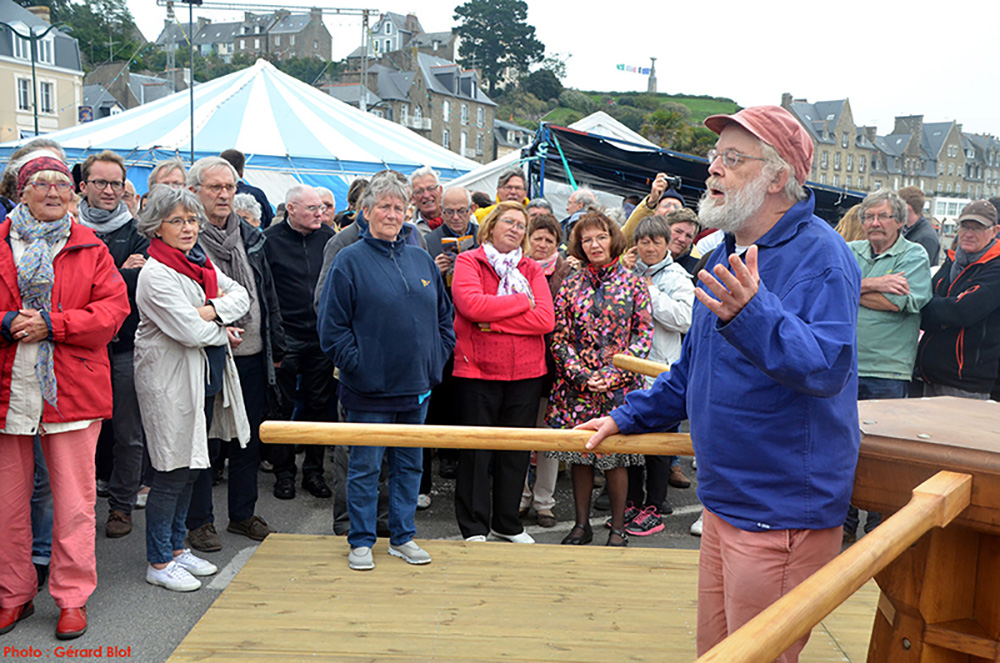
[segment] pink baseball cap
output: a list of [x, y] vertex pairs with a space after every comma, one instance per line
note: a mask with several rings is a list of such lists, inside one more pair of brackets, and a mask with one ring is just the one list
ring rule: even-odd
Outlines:
[[794, 170], [795, 178], [803, 186], [811, 169], [814, 150], [813, 143], [806, 131], [790, 112], [778, 106], [768, 105], [746, 108], [732, 115], [714, 115], [707, 118], [704, 123], [706, 127], [717, 134], [721, 134], [722, 130], [731, 123], [735, 123], [774, 148], [779, 154]]

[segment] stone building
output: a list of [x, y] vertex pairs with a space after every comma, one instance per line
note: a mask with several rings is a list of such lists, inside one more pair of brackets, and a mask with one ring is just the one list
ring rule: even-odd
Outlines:
[[868, 191], [871, 185], [870, 165], [875, 149], [868, 135], [858, 129], [854, 121], [849, 99], [810, 103], [805, 100], [796, 100], [786, 93], [782, 99], [782, 106], [791, 112], [807, 130], [814, 143], [815, 156], [809, 180], [822, 185], [860, 191]]

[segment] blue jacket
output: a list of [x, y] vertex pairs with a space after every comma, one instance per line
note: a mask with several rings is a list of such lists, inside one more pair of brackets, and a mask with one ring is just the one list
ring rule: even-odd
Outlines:
[[[735, 318], [725, 325], [699, 301], [695, 302], [691, 328], [683, 343], [681, 359], [648, 390], [629, 393], [625, 404], [610, 414], [625, 434], [666, 430], [688, 417], [698, 465], [698, 496], [705, 507], [734, 526], [747, 531], [779, 529], [822, 529], [842, 525], [851, 496], [860, 440], [857, 406], [856, 326], [861, 273], [846, 243], [823, 221], [813, 215], [814, 203], [812, 195], [795, 205], [758, 241], [760, 284], [757, 294]], [[733, 235], [727, 233], [723, 250], [713, 252], [706, 269], [727, 261], [735, 249]]]
[[423, 395], [441, 381], [442, 369], [455, 344], [452, 306], [445, 292], [439, 270], [425, 250], [409, 245], [403, 237], [393, 242], [375, 239], [365, 230], [358, 241], [340, 251], [333, 262], [319, 302], [318, 327], [321, 347], [339, 369], [341, 384], [356, 393], [371, 398]]

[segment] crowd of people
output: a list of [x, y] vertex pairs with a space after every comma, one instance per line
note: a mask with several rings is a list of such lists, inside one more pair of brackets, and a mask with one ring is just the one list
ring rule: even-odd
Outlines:
[[[702, 536], [698, 647], [701, 654], [855, 539], [861, 515], [849, 503], [859, 443], [857, 400], [922, 394], [987, 398], [996, 385], [1000, 352], [1000, 252], [996, 201], [974, 201], [961, 212], [955, 245], [934, 273], [941, 239], [925, 217], [920, 190], [874, 191], [834, 229], [813, 214], [813, 195], [804, 185], [812, 163], [812, 142], [793, 117], [778, 107], [756, 107], [705, 121], [718, 136], [697, 213], [663, 173], [625, 210], [606, 210], [588, 188], [575, 190], [560, 221], [545, 198], [529, 199], [527, 178], [519, 168], [501, 174], [494, 198], [443, 184], [429, 167], [405, 175], [389, 170], [352, 182], [341, 213], [331, 191], [301, 184], [288, 189], [278, 210], [243, 178], [244, 156], [234, 149], [187, 166], [177, 158], [156, 164], [143, 197], [129, 189], [125, 162], [113, 151], [95, 153], [71, 170], [58, 144], [39, 138], [15, 154], [4, 173], [0, 257], [4, 278], [0, 386], [0, 529], [11, 534], [0, 550], [0, 635], [33, 613], [32, 599], [46, 584], [60, 611], [57, 638], [74, 638], [86, 631], [86, 602], [96, 586], [94, 505], [99, 495], [108, 497], [107, 537], [130, 535], [133, 509], [145, 508], [146, 581], [173, 591], [193, 591], [218, 568], [195, 552], [220, 551], [211, 488], [227, 465], [227, 531], [260, 541], [273, 531], [256, 509], [261, 471], [272, 473], [275, 498], [293, 500], [298, 487], [332, 502], [334, 533], [348, 535], [350, 569], [372, 570], [374, 542], [388, 536], [388, 553], [416, 565], [432, 559], [416, 541], [416, 510], [430, 506], [435, 457], [440, 477], [455, 478], [455, 523], [465, 541], [535, 542], [523, 524], [532, 509], [541, 527], [556, 526], [554, 490], [561, 463], [570, 467], [574, 522], [562, 544], [590, 544], [595, 472], [601, 471], [609, 511], [606, 546], [663, 531], [668, 487], [690, 486], [675, 457], [593, 452], [609, 434], [675, 430], [688, 420], [697, 458], [703, 515], [691, 531]], [[591, 429], [590, 453], [352, 447], [307, 446], [300, 464], [293, 445], [260, 447], [259, 426], [265, 419]], [[672, 367], [654, 381], [614, 367], [614, 353], [646, 357]], [[879, 514], [868, 513], [865, 532], [879, 524]], [[795, 661], [803, 640], [784, 656]]]

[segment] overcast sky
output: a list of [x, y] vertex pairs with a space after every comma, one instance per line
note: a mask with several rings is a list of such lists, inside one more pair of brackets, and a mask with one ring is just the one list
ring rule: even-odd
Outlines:
[[[589, 90], [646, 91], [647, 79], [643, 75], [616, 70], [616, 65], [646, 66], [656, 56], [659, 92], [728, 97], [742, 105], [779, 104], [783, 91], [812, 102], [849, 97], [856, 124], [878, 125], [880, 135], [890, 132], [896, 115], [924, 114], [925, 122], [958, 120], [965, 131], [998, 134], [1000, 130], [1000, 85], [995, 72], [1000, 68], [999, 45], [994, 29], [1000, 19], [1000, 3], [993, 0], [956, 0], [934, 4], [860, 0], [813, 3], [772, 0], [762, 3], [731, 0], [708, 2], [603, 2], [569, 3], [529, 0], [528, 20], [550, 54], [568, 55], [566, 86]], [[451, 30], [456, 0], [385, 0], [369, 8], [418, 16], [426, 32]], [[334, 40], [333, 59], [338, 60], [361, 44], [361, 18], [327, 15], [326, 22]], [[167, 13], [152, 0], [126, 0], [146, 39], [156, 39]], [[238, 20], [242, 14], [205, 9], [201, 13], [215, 22]], [[303, 0], [301, 4], [328, 7], [365, 6], [333, 0]], [[179, 18], [186, 23], [187, 7], [178, 3]], [[572, 6], [583, 10], [574, 14], [566, 10]]]

